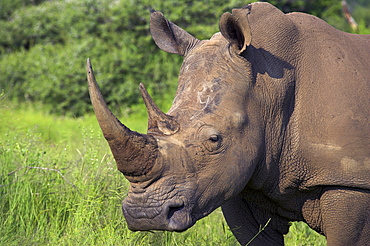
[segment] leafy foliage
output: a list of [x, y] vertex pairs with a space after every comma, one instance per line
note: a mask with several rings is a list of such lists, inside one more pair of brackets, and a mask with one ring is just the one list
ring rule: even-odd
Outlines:
[[[86, 84], [85, 67], [86, 58], [91, 57], [102, 92], [111, 108], [116, 112], [122, 109], [121, 113], [129, 113], [128, 108], [141, 103], [138, 87], [139, 82], [143, 82], [161, 108], [168, 109], [176, 88], [176, 82], [182, 58], [176, 55], [167, 54], [157, 48], [151, 38], [149, 30], [149, 9], [162, 10], [166, 17], [200, 39], [207, 39], [218, 30], [218, 20], [221, 15], [235, 7], [243, 6], [252, 1], [246, 0], [233, 0], [229, 1], [217, 0], [195, 1], [184, 0], [180, 1], [144, 0], [111, 1], [107, 0], [77, 0], [73, 1], [61, 0], [50, 1], [36, 0], [29, 1], [21, 0], [1, 0], [0, 5], [0, 84], [0, 93], [6, 93], [8, 99], [18, 102], [41, 102], [48, 105], [52, 113], [80, 116], [92, 110], [89, 101]], [[296, 1], [284, 0], [269, 0], [283, 11], [303, 11], [312, 13], [329, 21], [345, 30], [349, 30], [341, 13], [341, 5], [339, 0], [300, 0]], [[355, 5], [360, 25], [360, 31], [366, 33], [369, 17], [359, 5]]]

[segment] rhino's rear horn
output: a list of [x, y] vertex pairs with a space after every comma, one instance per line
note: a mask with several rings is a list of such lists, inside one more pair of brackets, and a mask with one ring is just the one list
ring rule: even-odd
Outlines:
[[153, 136], [142, 134], [132, 131], [120, 122], [112, 113], [105, 102], [95, 79], [90, 61], [88, 58], [86, 68], [89, 88], [89, 92], [91, 100], [96, 116], [105, 138], [108, 142], [117, 164], [117, 168], [126, 176], [142, 176], [146, 174], [151, 170], [155, 163], [158, 155], [158, 146], [156, 141]]
[[166, 114], [162, 112], [154, 102], [147, 91], [142, 83], [140, 83], [140, 90], [145, 104], [147, 109], [148, 115], [148, 134], [158, 134], [171, 135], [179, 131], [180, 127], [179, 123], [171, 116]]

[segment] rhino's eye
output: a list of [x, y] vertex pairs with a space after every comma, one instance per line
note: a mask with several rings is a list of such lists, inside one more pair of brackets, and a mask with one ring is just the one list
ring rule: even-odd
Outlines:
[[219, 141], [220, 140], [220, 136], [215, 134], [212, 134], [209, 138], [210, 141], [215, 142]]
[[204, 149], [210, 153], [208, 154], [215, 154], [219, 153], [222, 148], [223, 144], [223, 139], [222, 134], [219, 133], [213, 126], [205, 125], [201, 127], [200, 126], [197, 136], [202, 143]]
[[219, 152], [217, 151], [221, 148], [222, 144], [222, 139], [221, 135], [215, 134], [213, 134], [209, 136], [208, 141], [205, 141], [203, 144], [206, 149], [213, 154], [215, 154]]

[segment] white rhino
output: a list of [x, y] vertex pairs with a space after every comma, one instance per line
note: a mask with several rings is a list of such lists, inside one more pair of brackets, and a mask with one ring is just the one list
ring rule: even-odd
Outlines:
[[167, 115], [159, 110], [141, 84], [140, 88], [149, 113], [148, 134], [140, 134], [132, 131], [120, 123], [107, 107], [96, 84], [90, 62], [87, 66], [90, 94], [98, 121], [115, 157], [118, 168], [131, 183], [130, 191], [123, 203], [123, 212], [131, 230], [156, 230], [183, 231], [192, 226], [195, 222], [221, 206], [227, 222], [239, 242], [244, 246], [258, 231], [260, 226], [271, 220], [264, 231], [257, 236], [251, 245], [283, 245], [283, 237], [288, 231], [290, 221], [304, 221], [312, 228], [327, 237], [328, 245], [368, 245], [370, 241], [370, 36], [345, 33], [337, 30], [318, 18], [302, 13], [284, 14], [269, 3], [255, 3], [225, 14], [220, 18], [220, 31], [209, 40], [200, 41], [179, 27], [165, 19], [161, 12], [152, 12], [151, 17], [151, 33], [156, 43], [162, 50], [184, 56], [179, 79], [178, 89], [172, 106]]

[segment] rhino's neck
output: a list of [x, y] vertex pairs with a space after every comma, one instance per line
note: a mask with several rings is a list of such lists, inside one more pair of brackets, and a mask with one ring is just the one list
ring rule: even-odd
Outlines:
[[295, 137], [297, 133], [295, 129], [294, 110], [294, 94], [290, 96], [289, 104], [290, 106], [279, 114], [266, 116], [265, 121], [265, 149], [264, 156], [261, 163], [258, 164], [256, 170], [249, 183], [249, 187], [256, 189], [264, 189], [268, 193], [278, 188], [281, 183], [281, 173], [286, 171], [285, 166], [289, 159], [293, 159], [297, 156], [298, 146], [295, 145]]
[[[296, 134], [296, 130], [294, 118], [296, 105], [297, 86], [299, 67], [299, 56], [300, 52], [299, 39], [299, 31], [293, 22], [282, 13], [278, 13], [273, 15], [261, 15], [253, 14], [253, 9], [248, 18], [251, 24], [252, 42], [245, 56], [252, 65], [252, 73], [255, 83], [254, 92], [257, 98], [261, 98], [263, 120], [264, 124], [265, 138], [265, 153], [263, 161], [258, 165], [255, 173], [247, 186], [257, 189], [264, 189], [267, 194], [279, 188], [279, 184], [286, 169], [284, 166], [288, 159], [295, 158], [296, 154], [296, 147], [292, 146]], [[288, 179], [295, 179], [293, 178], [288, 178], [286, 184], [291, 183]], [[264, 28], [267, 26], [271, 28]]]

